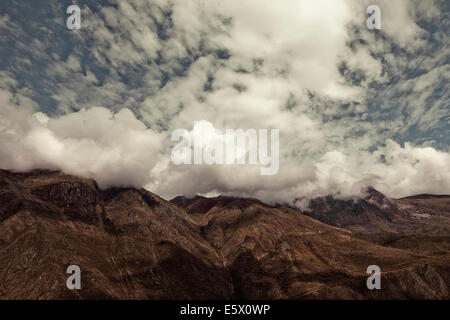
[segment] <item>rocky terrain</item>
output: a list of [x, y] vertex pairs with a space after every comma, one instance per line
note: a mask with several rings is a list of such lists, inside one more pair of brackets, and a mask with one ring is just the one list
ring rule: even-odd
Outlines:
[[419, 195], [398, 199], [389, 198], [373, 188], [368, 188], [365, 198], [345, 200], [334, 199], [332, 196], [318, 198], [311, 200], [308, 209], [304, 210], [303, 213], [328, 224], [358, 232], [369, 233], [395, 233], [441, 235], [450, 235], [450, 196], [446, 195]]
[[[422, 196], [393, 200], [373, 191], [376, 196], [349, 203], [331, 199], [317, 200], [307, 215], [286, 206], [269, 206], [258, 200], [223, 197], [207, 198], [198, 196], [192, 199], [178, 197], [169, 202], [144, 189], [120, 188], [100, 190], [94, 181], [53, 171], [37, 170], [27, 173], [12, 173], [1, 169], [0, 174], [0, 299], [449, 299], [450, 265], [448, 222], [450, 207], [447, 197]], [[382, 273], [382, 290], [369, 290], [366, 286], [366, 267], [375, 264], [381, 267]], [[69, 290], [66, 286], [68, 265], [79, 265], [82, 273], [81, 290]], [[332, 212], [337, 217], [326, 221], [325, 211]], [[421, 230], [435, 230], [432, 235]], [[342, 211], [332, 209], [336, 204]], [[409, 226], [402, 230], [405, 220]]]

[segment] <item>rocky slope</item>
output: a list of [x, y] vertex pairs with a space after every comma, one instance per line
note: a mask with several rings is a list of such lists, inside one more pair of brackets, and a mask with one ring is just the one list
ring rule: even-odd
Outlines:
[[[0, 299], [111, 298], [142, 299], [186, 299], [226, 298], [232, 295], [231, 279], [228, 272], [224, 269], [216, 252], [202, 237], [199, 229], [182, 209], [144, 190], [126, 189], [113, 189], [101, 192], [94, 181], [52, 172], [35, 171], [28, 174], [12, 174], [2, 170], [0, 179]], [[66, 286], [66, 268], [71, 264], [79, 265], [82, 271], [82, 290], [68, 290]]]
[[[247, 299], [273, 298], [292, 299], [374, 299], [448, 298], [448, 288], [450, 277], [449, 254], [433, 255], [391, 246], [380, 246], [371, 239], [362, 239], [361, 235], [348, 230], [332, 227], [310, 218], [291, 208], [281, 206], [270, 207], [257, 200], [222, 197], [208, 198], [198, 196], [192, 199], [176, 198], [171, 201], [184, 207], [201, 228], [204, 236], [222, 255], [226, 267], [231, 270], [237, 297]], [[365, 285], [365, 269], [372, 264], [380, 265], [384, 278], [383, 289], [379, 291], [368, 291]]]
[[[33, 171], [29, 173], [13, 173], [2, 170], [0, 174], [0, 299], [256, 299], [449, 299], [450, 259], [447, 251], [410, 250], [398, 238], [395, 245], [384, 246], [371, 239], [364, 239], [352, 231], [328, 225], [285, 206], [272, 207], [253, 199], [240, 199], [223, 197], [187, 199], [180, 197], [168, 202], [148, 191], [125, 188], [99, 190], [95, 181], [49, 171]], [[366, 267], [373, 264], [379, 265], [382, 271], [382, 290], [368, 290], [365, 284], [367, 278]], [[82, 290], [66, 289], [66, 268], [73, 264], [80, 266], [82, 273]], [[425, 201], [424, 207], [431, 205]]]
[[360, 199], [344, 200], [335, 199], [330, 196], [317, 198], [310, 201], [308, 209], [304, 210], [304, 214], [331, 225], [347, 229], [358, 232], [369, 233], [394, 233], [440, 235], [450, 235], [450, 196], [419, 195], [400, 199], [395, 199], [389, 198], [373, 188], [369, 188], [366, 193], [365, 197]]

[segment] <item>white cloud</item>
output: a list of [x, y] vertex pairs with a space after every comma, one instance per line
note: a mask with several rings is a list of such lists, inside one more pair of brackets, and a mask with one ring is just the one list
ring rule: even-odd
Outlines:
[[142, 186], [150, 181], [150, 172], [159, 159], [163, 136], [149, 129], [141, 122], [126, 108], [115, 114], [106, 108], [96, 107], [85, 109], [56, 118], [47, 118], [41, 113], [33, 113], [31, 109], [12, 105], [8, 102], [9, 96], [4, 90], [1, 94], [0, 116], [4, 121], [0, 122], [0, 138], [2, 149], [0, 156], [0, 164], [2, 168], [17, 170], [28, 170], [34, 168], [50, 168], [59, 169], [71, 174], [86, 176], [96, 179], [102, 187], [116, 185], [129, 186]]
[[[36, 109], [32, 92], [20, 87], [10, 73], [2, 72], [0, 87], [16, 94], [10, 96], [3, 94], [1, 102], [0, 141], [4, 147], [0, 153], [0, 167], [19, 169], [48, 166], [97, 179], [102, 186], [119, 185], [147, 186], [153, 191], [165, 197], [187, 194], [215, 192], [258, 197], [268, 201], [291, 201], [300, 196], [313, 197], [330, 193], [344, 197], [358, 195], [365, 186], [371, 185], [392, 196], [408, 195], [414, 193], [449, 193], [449, 151], [407, 144], [402, 146], [389, 139], [396, 134], [406, 132], [414, 123], [424, 130], [431, 128], [448, 114], [440, 100], [426, 106], [428, 99], [440, 83], [447, 80], [448, 66], [436, 66], [445, 59], [448, 50], [429, 57], [425, 55], [424, 32], [415, 22], [415, 18], [435, 19], [439, 13], [431, 1], [428, 6], [407, 0], [379, 1], [382, 11], [382, 34], [387, 40], [365, 29], [366, 8], [370, 1], [345, 0], [328, 0], [242, 1], [232, 0], [160, 1], [114, 2], [116, 6], [106, 6], [95, 12], [84, 6], [82, 32], [72, 34], [83, 44], [89, 44], [90, 56], [96, 66], [109, 70], [102, 80], [76, 47], [66, 60], [51, 63], [45, 74], [55, 82], [53, 97], [62, 116], [55, 118], [23, 108], [26, 104]], [[177, 128], [191, 129], [194, 121], [207, 120], [219, 129], [280, 128], [280, 170], [277, 176], [261, 177], [258, 166], [175, 166], [170, 163], [170, 133]], [[375, 109], [368, 102], [372, 95], [370, 84], [384, 85], [407, 68], [424, 69], [423, 73], [384, 88], [385, 98]], [[342, 61], [347, 64], [349, 78], [362, 73], [365, 77], [356, 85], [347, 81], [338, 68]], [[409, 54], [394, 55], [391, 49], [396, 45]], [[349, 49], [351, 40], [362, 40], [365, 44]], [[45, 52], [42, 41], [31, 44]], [[2, 26], [10, 20], [1, 19]]]

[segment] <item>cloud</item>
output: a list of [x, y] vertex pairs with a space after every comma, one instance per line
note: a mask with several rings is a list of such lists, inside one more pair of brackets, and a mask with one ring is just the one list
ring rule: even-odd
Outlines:
[[[169, 198], [182, 194], [189, 196], [199, 193], [223, 193], [236, 196], [256, 197], [271, 202], [291, 202], [298, 197], [312, 198], [331, 194], [339, 198], [350, 198], [363, 195], [366, 186], [372, 186], [395, 198], [413, 194], [426, 193], [442, 194], [450, 192], [450, 154], [430, 147], [419, 147], [408, 143], [403, 146], [392, 140], [387, 140], [386, 144], [372, 151], [344, 148], [331, 150], [320, 156], [298, 161], [284, 157], [280, 158], [280, 171], [276, 176], [259, 176], [259, 165], [175, 165], [166, 161], [164, 169], [154, 176], [154, 180], [148, 187]], [[283, 147], [283, 138], [279, 143]]]
[[[19, 170], [47, 166], [95, 178], [102, 186], [121, 185], [144, 186], [167, 198], [181, 194], [216, 193], [258, 197], [267, 201], [291, 201], [300, 196], [311, 197], [328, 194], [346, 197], [358, 196], [365, 186], [371, 185], [392, 196], [409, 195], [413, 193], [449, 193], [449, 102], [448, 31], [443, 1], [378, 1], [382, 11], [382, 30], [368, 31], [365, 26], [367, 1], [346, 0], [224, 1], [149, 1], [137, 0], [132, 2], [111, 1], [102, 5], [86, 5], [82, 7], [82, 29], [76, 32], [66, 31], [63, 20], [57, 13], [61, 6], [53, 3], [48, 17], [40, 15], [35, 24], [41, 26], [36, 36], [29, 35], [28, 22], [12, 10], [0, 18], [1, 43], [18, 38], [2, 60], [0, 88], [5, 90], [2, 100], [0, 140], [6, 151], [0, 152], [0, 166]], [[280, 170], [276, 176], [265, 177], [259, 176], [259, 167], [250, 165], [176, 166], [170, 162], [171, 132], [181, 127], [191, 131], [194, 121], [206, 120], [218, 129], [280, 129]]]
[[163, 138], [161, 134], [156, 133], [145, 126], [141, 121], [137, 120], [130, 110], [124, 109], [117, 113], [113, 113], [106, 108], [96, 107], [85, 109], [56, 118], [49, 118], [42, 113], [35, 113], [29, 108], [17, 107], [10, 104], [8, 94], [3, 91], [0, 97], [1, 108], [0, 137], [2, 148], [0, 155], [0, 161], [2, 168], [22, 171], [34, 168], [46, 168], [59, 169], [71, 174], [89, 177], [96, 179], [101, 187], [118, 186], [142, 186], [150, 181], [150, 172], [158, 160]]

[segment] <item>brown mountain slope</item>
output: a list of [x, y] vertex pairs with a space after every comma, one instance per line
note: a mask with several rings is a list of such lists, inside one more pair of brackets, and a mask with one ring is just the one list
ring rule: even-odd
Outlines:
[[[147, 191], [125, 188], [100, 191], [94, 181], [48, 171], [35, 171], [25, 174], [0, 171], [0, 299], [57, 299], [78, 298], [87, 299], [102, 298], [135, 299], [230, 299], [234, 298], [291, 299], [368, 299], [449, 298], [450, 266], [448, 255], [432, 256], [396, 248], [385, 247], [359, 239], [351, 231], [329, 226], [286, 207], [270, 207], [257, 200], [221, 197], [210, 199], [199, 197], [193, 200], [179, 198], [173, 202], [186, 206], [186, 210]], [[382, 290], [371, 291], [366, 288], [366, 267], [373, 264], [380, 265], [382, 272]], [[70, 290], [66, 288], [66, 267], [72, 264], [79, 265], [82, 271], [82, 290]]]
[[[94, 181], [65, 175], [55, 172], [36, 171], [30, 174], [13, 174], [4, 171], [0, 173], [0, 197], [1, 201], [0, 222], [0, 299], [28, 298], [37, 299], [71, 298], [186, 299], [225, 298], [231, 296], [231, 287], [229, 275], [222, 267], [215, 251], [202, 237], [199, 230], [183, 210], [144, 190], [126, 189], [117, 189], [104, 192], [99, 191]], [[71, 291], [66, 288], [66, 267], [72, 264], [79, 265], [82, 271], [82, 290]]]
[[[352, 232], [332, 227], [309, 218], [292, 209], [285, 207], [270, 207], [256, 200], [221, 197], [207, 198], [198, 196], [192, 199], [174, 198], [173, 202], [184, 205], [201, 227], [205, 238], [221, 253], [225, 267], [231, 270], [237, 297], [247, 299], [272, 298], [322, 298], [326, 299], [347, 298], [417, 298], [431, 295], [435, 298], [448, 296], [449, 256], [445, 255], [438, 258], [422, 256], [403, 250], [383, 247], [360, 240]], [[372, 264], [379, 265], [388, 279], [386, 286], [382, 291], [372, 292], [365, 288], [365, 269]]]

